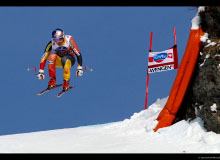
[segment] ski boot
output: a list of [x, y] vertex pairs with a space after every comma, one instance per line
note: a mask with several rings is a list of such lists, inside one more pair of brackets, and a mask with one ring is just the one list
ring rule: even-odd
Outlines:
[[63, 91], [66, 91], [69, 87], [69, 80], [64, 80], [63, 83]]
[[56, 87], [56, 78], [55, 77], [51, 77], [49, 82], [48, 83], [48, 89], [52, 89], [52, 88]]

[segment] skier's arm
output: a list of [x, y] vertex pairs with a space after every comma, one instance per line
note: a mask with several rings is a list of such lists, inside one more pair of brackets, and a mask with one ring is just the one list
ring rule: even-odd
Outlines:
[[70, 39], [70, 44], [73, 49], [74, 52], [77, 57], [78, 66], [82, 66], [82, 55], [78, 48], [77, 44], [76, 43], [72, 37]]
[[77, 58], [78, 66], [82, 66], [82, 54], [79, 52], [78, 56], [76, 53]]
[[70, 44], [73, 49], [74, 52], [77, 57], [78, 66], [77, 67], [76, 75], [79, 76], [83, 76], [83, 72], [82, 61], [82, 55], [79, 50], [77, 45], [72, 37], [70, 39]]
[[44, 70], [46, 63], [48, 57], [52, 50], [52, 42], [50, 41], [47, 45], [45, 49], [44, 53], [41, 59], [40, 68], [40, 70]]

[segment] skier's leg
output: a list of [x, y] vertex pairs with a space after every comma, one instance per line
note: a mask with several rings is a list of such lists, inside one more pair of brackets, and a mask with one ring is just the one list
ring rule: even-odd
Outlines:
[[75, 61], [75, 58], [72, 56], [66, 56], [62, 58], [63, 70], [63, 78], [64, 80], [63, 85], [63, 89], [67, 89], [69, 87], [70, 75], [71, 75], [70, 68], [74, 65]]
[[55, 86], [56, 84], [56, 65], [57, 67], [62, 66], [61, 62], [61, 58], [55, 54], [54, 53], [50, 55], [48, 61], [48, 68], [50, 80], [48, 83], [48, 87], [50, 87], [50, 88]]

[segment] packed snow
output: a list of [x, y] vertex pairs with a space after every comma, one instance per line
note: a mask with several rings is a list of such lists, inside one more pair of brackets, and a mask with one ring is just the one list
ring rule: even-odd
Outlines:
[[197, 13], [193, 18], [191, 22], [192, 22], [191, 30], [192, 29], [198, 29], [200, 25], [200, 19], [199, 12], [201, 12], [205, 11], [205, 7], [204, 6], [200, 6], [199, 8], [198, 6], [198, 10]]
[[200, 41], [205, 42], [208, 40], [208, 33], [204, 33], [204, 34], [200, 39]]
[[212, 46], [216, 45], [216, 42], [212, 42], [208, 37], [208, 33], [204, 33], [204, 34], [200, 39], [200, 41], [208, 43], [206, 46], [203, 47], [206, 47]]
[[216, 112], [217, 112], [217, 106], [215, 102], [211, 107], [210, 105], [211, 111]]
[[128, 119], [122, 121], [96, 125], [73, 128], [61, 129], [28, 133], [0, 136], [0, 153], [220, 153], [220, 135], [213, 132], [207, 132], [203, 126], [203, 121], [199, 118], [189, 121], [182, 120], [166, 128], [162, 128], [155, 132], [153, 130], [158, 123], [156, 119], [158, 115], [164, 106], [168, 98], [163, 99], [159, 99], [153, 104], [149, 106], [147, 110], [143, 110], [137, 113], [135, 113]]

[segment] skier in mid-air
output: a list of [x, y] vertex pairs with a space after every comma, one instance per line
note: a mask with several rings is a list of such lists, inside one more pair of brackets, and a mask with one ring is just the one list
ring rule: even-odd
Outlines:
[[[49, 75], [50, 79], [48, 83], [48, 90], [52, 89], [57, 86], [56, 85], [56, 67], [63, 68], [63, 82], [62, 87], [63, 85], [63, 91], [66, 91], [69, 87], [70, 77], [70, 73], [71, 75], [70, 69], [75, 63], [75, 56], [76, 54], [78, 64], [76, 74], [78, 76], [82, 76], [83, 74], [82, 60], [82, 56], [72, 36], [70, 35], [64, 35], [64, 31], [63, 30], [58, 28], [59, 29], [55, 29], [52, 33], [52, 38], [47, 45], [41, 60], [39, 72], [37, 75], [38, 78], [42, 80], [44, 79], [44, 69], [46, 64], [47, 58], [48, 60], [48, 67]], [[55, 53], [50, 54], [53, 49]]]

